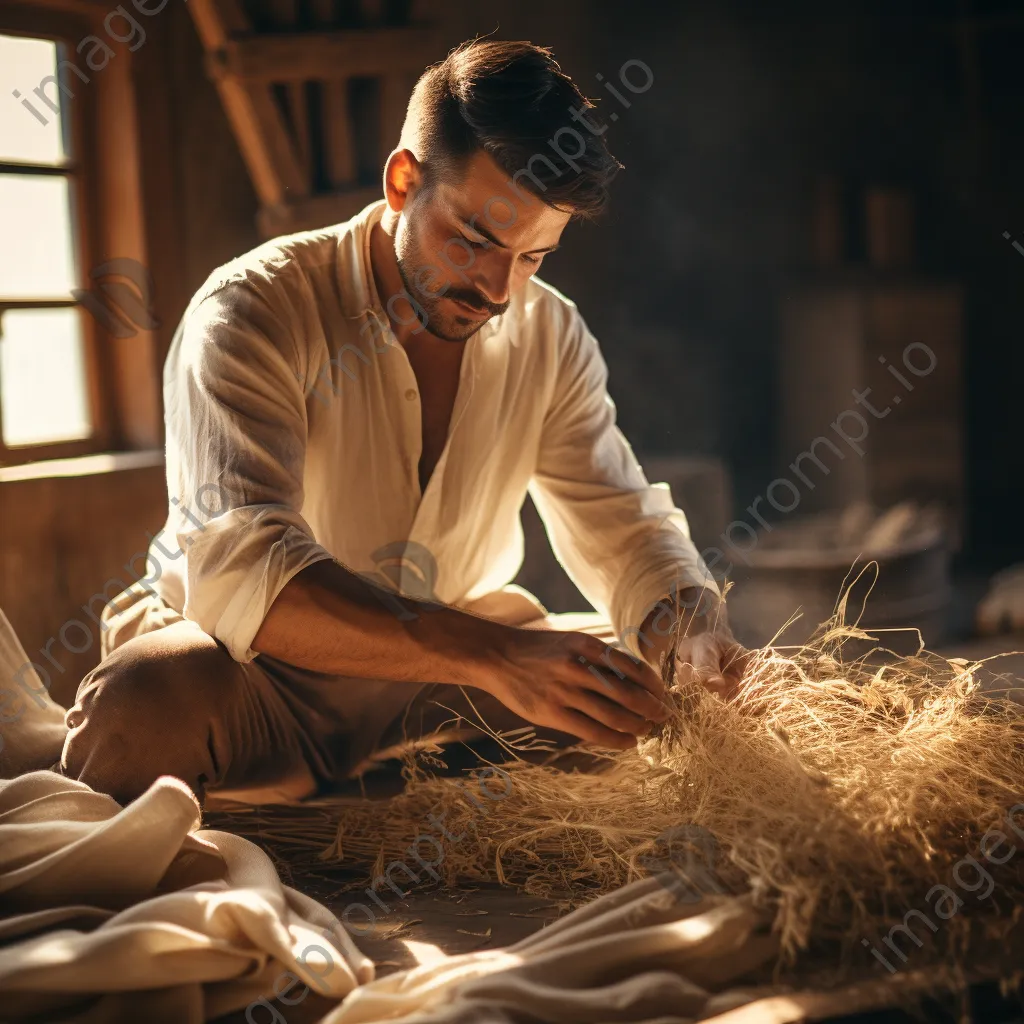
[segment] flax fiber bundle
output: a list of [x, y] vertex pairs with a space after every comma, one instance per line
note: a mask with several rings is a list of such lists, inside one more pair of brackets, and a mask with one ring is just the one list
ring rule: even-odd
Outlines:
[[[408, 763], [406, 791], [386, 804], [290, 808], [286, 816], [236, 815], [234, 826], [297, 851], [319, 849], [320, 862], [358, 865], [379, 876], [390, 861], [409, 861], [408, 849], [431, 815], [445, 814], [445, 856], [437, 868], [446, 883], [477, 879], [515, 884], [532, 894], [578, 902], [643, 876], [664, 861], [663, 838], [684, 825], [714, 836], [714, 869], [703, 876], [718, 890], [748, 891], [773, 910], [783, 954], [779, 972], [814, 963], [873, 965], [867, 946], [878, 946], [895, 966], [969, 968], [982, 947], [991, 966], [1008, 978], [1022, 962], [1018, 924], [1024, 902], [1024, 706], [981, 692], [976, 665], [922, 653], [881, 663], [877, 651], [852, 659], [843, 651], [872, 637], [857, 628], [842, 625], [843, 601], [836, 617], [799, 651], [768, 647], [754, 656], [740, 697], [727, 704], [692, 683], [671, 688], [679, 713], [635, 751], [612, 755], [601, 774], [571, 774], [519, 760], [501, 765], [512, 780], [507, 798], [483, 801], [464, 780], [435, 777], [420, 763]], [[908, 921], [921, 944], [897, 933], [903, 961], [880, 942], [892, 927]], [[1008, 842], [985, 846], [1002, 865], [984, 859], [983, 838], [990, 827], [1003, 831]], [[905, 915], [912, 910], [928, 916], [935, 929]]]

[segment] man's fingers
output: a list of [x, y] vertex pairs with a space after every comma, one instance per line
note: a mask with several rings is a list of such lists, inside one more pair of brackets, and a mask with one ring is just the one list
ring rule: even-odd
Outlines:
[[566, 699], [570, 707], [582, 712], [590, 718], [616, 732], [636, 736], [642, 736], [649, 732], [652, 721], [641, 714], [635, 714], [611, 699], [589, 690], [578, 689], [568, 695]]
[[581, 692], [591, 691], [622, 708], [625, 712], [650, 722], [663, 722], [669, 718], [672, 712], [666, 700], [660, 699], [634, 683], [617, 678], [612, 670], [589, 665], [581, 681]]
[[641, 659], [634, 658], [629, 653], [618, 648], [609, 647], [606, 656], [606, 663], [617, 677], [623, 677], [643, 688], [657, 698], [664, 699], [666, 688], [663, 681], [649, 664]]
[[722, 655], [720, 645], [712, 634], [703, 633], [691, 638], [677, 649], [677, 661], [681, 667], [688, 667], [698, 674], [706, 675], [720, 670]]
[[600, 747], [621, 750], [635, 748], [637, 740], [634, 736], [611, 729], [578, 711], [566, 707], [555, 727], [579, 738], [583, 741]]
[[580, 633], [577, 657], [582, 670], [575, 681], [588, 689], [595, 690], [631, 711], [655, 722], [662, 722], [670, 715], [666, 686], [655, 671], [645, 662], [592, 636]]
[[713, 674], [701, 680], [703, 687], [726, 700], [730, 699], [733, 693], [735, 686], [732, 680], [717, 674]]

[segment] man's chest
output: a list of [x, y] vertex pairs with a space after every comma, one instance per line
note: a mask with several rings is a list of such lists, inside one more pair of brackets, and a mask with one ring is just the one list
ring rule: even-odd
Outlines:
[[368, 517], [394, 517], [397, 524], [418, 517], [426, 523], [435, 512], [450, 526], [470, 508], [494, 503], [495, 494], [524, 487], [534, 468], [552, 388], [544, 366], [535, 366], [506, 337], [481, 334], [464, 344], [439, 341], [429, 348], [415, 341], [404, 348], [393, 344], [369, 353], [365, 363], [348, 352], [328, 364], [332, 377], [320, 387], [321, 400], [311, 401], [304, 483], [307, 507], [317, 509], [316, 519], [337, 515], [351, 516], [355, 505], [368, 510]]
[[[420, 544], [449, 572], [462, 564], [472, 576], [514, 550], [519, 510], [536, 465], [549, 394], [536, 375], [527, 375], [502, 338], [462, 346], [452, 342], [433, 354], [390, 347], [340, 381], [334, 399], [311, 403], [302, 513], [322, 544], [344, 563], [361, 572], [377, 572], [375, 554], [393, 552], [392, 545]], [[450, 600], [461, 585], [457, 575], [441, 579], [437, 593]]]
[[422, 449], [418, 470], [421, 493], [425, 490], [443, 452], [451, 429], [453, 413], [459, 392], [464, 345], [444, 342], [444, 347], [430, 352], [412, 351], [408, 357], [419, 389]]

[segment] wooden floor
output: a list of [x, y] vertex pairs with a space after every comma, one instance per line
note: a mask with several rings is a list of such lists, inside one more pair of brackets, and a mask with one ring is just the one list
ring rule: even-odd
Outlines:
[[[480, 885], [452, 891], [432, 890], [413, 893], [403, 899], [388, 898], [388, 912], [373, 904], [378, 916], [373, 932], [355, 939], [361, 950], [376, 962], [378, 977], [410, 967], [429, 959], [434, 950], [452, 955], [505, 947], [525, 939], [558, 917], [558, 911], [553, 903], [516, 892], [512, 889], [495, 885]], [[351, 902], [370, 902], [359, 891], [327, 900], [328, 907], [340, 918]], [[362, 915], [351, 914], [352, 921], [362, 922]]]

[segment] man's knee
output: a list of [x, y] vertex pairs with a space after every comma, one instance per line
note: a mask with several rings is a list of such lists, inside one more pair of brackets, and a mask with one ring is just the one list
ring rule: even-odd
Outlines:
[[223, 696], [223, 688], [216, 685], [219, 679], [226, 687], [234, 663], [228, 654], [210, 638], [195, 636], [196, 631], [185, 631], [170, 627], [135, 638], [114, 651], [83, 679], [76, 697], [76, 703], [69, 715], [95, 710], [102, 711], [104, 718], [130, 718], [143, 723], [174, 727], [191, 710], [201, 713], [205, 707]]
[[238, 667], [222, 647], [196, 631], [169, 627], [137, 637], [114, 651], [81, 682], [74, 706], [67, 713], [68, 734], [61, 763], [66, 774], [121, 799], [132, 799], [162, 774], [184, 774], [187, 748], [205, 742], [210, 722], [233, 691], [232, 680], [239, 680]]

